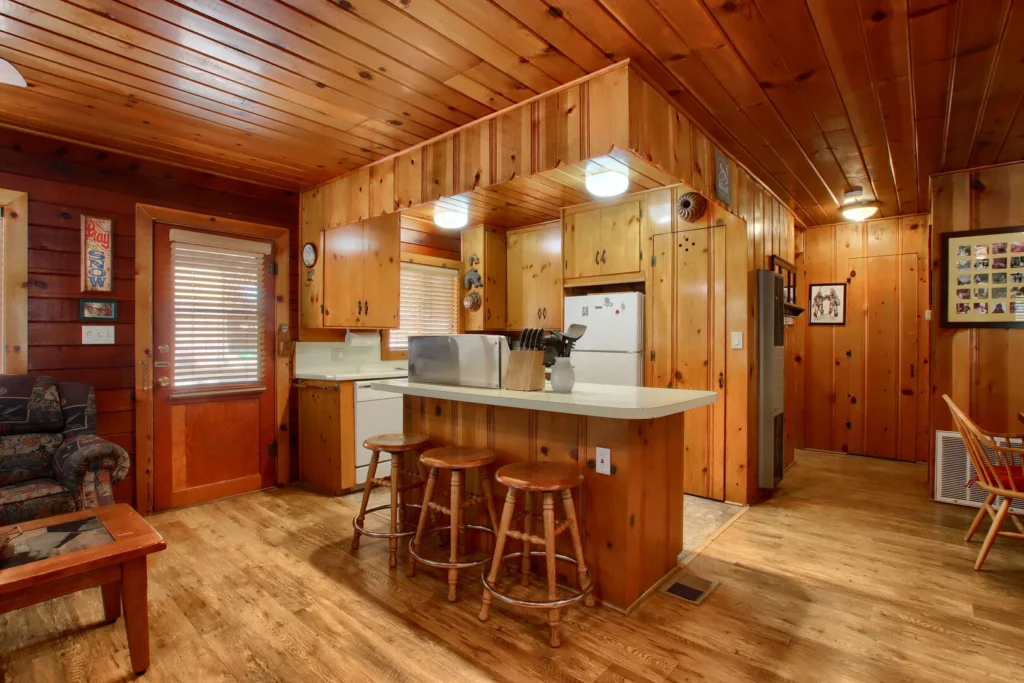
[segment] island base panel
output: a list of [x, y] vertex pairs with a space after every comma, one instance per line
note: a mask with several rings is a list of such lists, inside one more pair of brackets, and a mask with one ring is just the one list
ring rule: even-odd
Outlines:
[[[605, 604], [624, 611], [676, 566], [683, 546], [683, 413], [649, 420], [622, 420], [581, 416], [412, 396], [404, 397], [404, 430], [429, 435], [432, 445], [455, 445], [485, 447], [494, 450], [499, 458], [494, 469], [508, 463], [541, 461], [574, 462], [585, 479], [573, 493], [588, 566], [596, 580], [595, 596]], [[597, 446], [611, 449], [612, 475], [599, 475], [595, 468]], [[575, 565], [558, 563], [559, 582], [575, 586], [577, 581]], [[464, 484], [467, 493], [482, 493], [478, 472], [470, 471]], [[486, 513], [482, 510], [467, 510], [467, 523], [487, 525]], [[482, 534], [467, 541], [475, 547], [490, 551], [494, 540]], [[557, 552], [571, 556], [574, 550], [566, 533], [559, 536]], [[533, 576], [543, 578], [544, 559], [533, 560]], [[535, 527], [540, 524], [540, 496], [534, 496]], [[494, 496], [502, 501], [507, 489], [495, 482]], [[447, 489], [447, 476], [442, 474], [437, 491]], [[506, 553], [520, 550], [519, 544], [510, 540]], [[523, 512], [523, 500], [517, 502], [517, 512]], [[522, 518], [514, 524], [521, 529]]]

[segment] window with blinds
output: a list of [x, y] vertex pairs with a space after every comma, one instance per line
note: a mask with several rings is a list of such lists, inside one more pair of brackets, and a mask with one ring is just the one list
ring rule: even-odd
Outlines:
[[458, 330], [458, 271], [454, 269], [403, 263], [401, 267], [400, 288], [400, 328], [391, 332], [389, 348], [393, 351], [408, 350], [408, 337], [419, 335], [436, 335], [456, 334]]
[[268, 244], [174, 230], [172, 234], [171, 251], [173, 280], [174, 350], [173, 384], [177, 389], [210, 390], [261, 385], [264, 375], [264, 335], [266, 271], [264, 259], [269, 250]]

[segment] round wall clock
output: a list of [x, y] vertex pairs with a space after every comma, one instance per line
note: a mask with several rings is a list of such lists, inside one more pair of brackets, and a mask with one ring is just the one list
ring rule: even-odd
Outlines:
[[309, 242], [303, 246], [302, 253], [302, 261], [305, 267], [311, 268], [316, 264], [317, 258], [317, 248], [313, 243]]

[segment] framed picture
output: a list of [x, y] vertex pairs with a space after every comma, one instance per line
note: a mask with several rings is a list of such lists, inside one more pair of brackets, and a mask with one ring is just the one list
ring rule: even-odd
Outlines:
[[846, 284], [842, 283], [810, 284], [808, 304], [809, 315], [808, 324], [817, 325], [845, 325], [846, 319]]
[[1010, 226], [1002, 228], [974, 231], [961, 231], [946, 233], [941, 236], [941, 326], [948, 328], [1024, 328], [1024, 226]]
[[79, 319], [85, 321], [105, 321], [112, 322], [117, 320], [118, 308], [118, 302], [114, 300], [92, 299], [80, 299]]
[[88, 216], [82, 214], [81, 219], [81, 236], [82, 240], [81, 249], [82, 258], [81, 273], [81, 285], [83, 293], [95, 291], [106, 292], [112, 291], [112, 220]]

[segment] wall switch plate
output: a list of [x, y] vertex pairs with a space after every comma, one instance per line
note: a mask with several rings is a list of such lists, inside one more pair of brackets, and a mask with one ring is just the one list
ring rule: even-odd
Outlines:
[[611, 452], [609, 448], [601, 447], [596, 447], [596, 465], [595, 469], [598, 474], [611, 475]]
[[731, 334], [731, 349], [738, 350], [743, 349], [743, 335], [742, 331], [732, 331]]
[[97, 344], [115, 344], [115, 327], [111, 325], [82, 325], [82, 344], [86, 345]]
[[344, 357], [344, 348], [331, 348], [331, 362], [338, 362], [343, 361]]
[[931, 309], [927, 309], [924, 316], [926, 321], [931, 321], [932, 317], [932, 313]]

